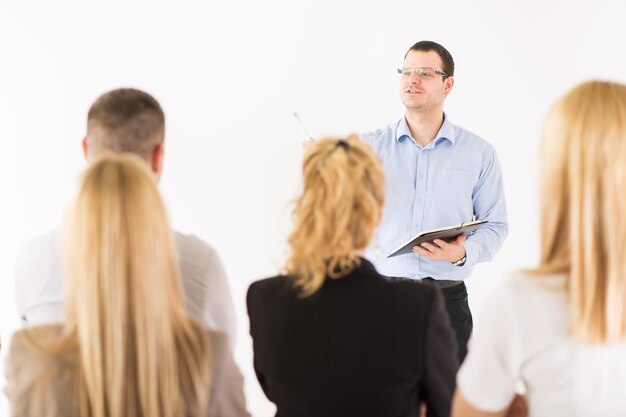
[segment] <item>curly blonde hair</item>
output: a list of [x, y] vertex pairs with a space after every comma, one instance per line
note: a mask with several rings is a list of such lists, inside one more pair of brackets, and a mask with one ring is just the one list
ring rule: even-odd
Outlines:
[[325, 138], [312, 143], [308, 148], [303, 161], [303, 191], [294, 210], [295, 228], [289, 238], [291, 253], [286, 265], [286, 272], [295, 279], [294, 283], [304, 297], [316, 292], [322, 285], [327, 277], [334, 279], [344, 276], [361, 263], [358, 254], [367, 246], [381, 217], [383, 202], [384, 175], [381, 164], [368, 145], [363, 142], [353, 133], [345, 139]]

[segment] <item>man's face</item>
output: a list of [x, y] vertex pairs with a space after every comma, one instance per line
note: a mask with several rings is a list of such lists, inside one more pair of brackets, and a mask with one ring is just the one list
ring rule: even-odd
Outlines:
[[[410, 75], [400, 74], [400, 93], [401, 99], [405, 107], [409, 110], [424, 112], [443, 109], [443, 103], [445, 98], [452, 89], [453, 81], [452, 76], [445, 79], [440, 75], [429, 76], [422, 74], [421, 76], [412, 71]], [[438, 54], [434, 51], [416, 51], [410, 50], [403, 63], [403, 68], [429, 68], [439, 72], [443, 72], [443, 64]]]

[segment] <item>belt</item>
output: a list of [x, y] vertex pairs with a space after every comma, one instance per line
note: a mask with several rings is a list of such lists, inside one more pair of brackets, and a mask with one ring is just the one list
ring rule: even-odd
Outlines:
[[432, 285], [438, 287], [442, 289], [454, 287], [463, 283], [465, 281], [461, 280], [437, 280], [430, 277], [422, 278], [422, 282], [427, 283], [425, 284]]
[[437, 287], [441, 289], [451, 288], [461, 284], [465, 281], [461, 280], [442, 280], [434, 279], [430, 277], [426, 277], [422, 279], [416, 279], [401, 277], [387, 277], [391, 281], [396, 281], [421, 282], [427, 285], [432, 285]]

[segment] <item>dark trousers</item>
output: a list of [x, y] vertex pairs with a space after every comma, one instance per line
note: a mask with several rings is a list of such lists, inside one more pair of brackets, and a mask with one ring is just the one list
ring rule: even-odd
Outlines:
[[[428, 285], [438, 286], [444, 297], [451, 325], [455, 333], [458, 346], [459, 365], [462, 363], [467, 353], [467, 344], [473, 328], [473, 321], [471, 312], [469, 308], [467, 290], [464, 282], [456, 283], [457, 282], [435, 280], [431, 278], [425, 278], [421, 280], [415, 280], [404, 278], [392, 277], [391, 281], [412, 281], [417, 283], [421, 282]], [[457, 284], [452, 286], [446, 286], [451, 284]]]

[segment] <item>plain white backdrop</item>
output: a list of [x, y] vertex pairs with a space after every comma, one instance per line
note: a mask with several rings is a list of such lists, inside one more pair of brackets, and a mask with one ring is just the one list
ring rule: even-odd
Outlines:
[[[171, 2], [0, 1], [0, 231], [0, 331], [3, 359], [10, 335], [19, 325], [14, 302], [14, 263], [19, 247], [28, 239], [57, 226], [84, 164], [80, 147], [89, 105], [104, 91], [127, 85], [147, 90], [161, 102], [167, 117], [165, 168], [160, 185], [175, 229], [196, 234], [217, 248], [229, 273], [239, 321], [239, 340], [235, 356], [246, 378], [247, 403], [254, 416], [272, 416], [274, 408], [265, 398], [254, 376], [244, 294], [251, 281], [278, 273], [286, 256], [286, 238], [291, 226], [291, 204], [300, 186], [301, 135], [291, 115], [297, 110], [312, 136], [338, 135], [375, 129], [403, 116], [396, 71], [408, 46], [421, 39], [434, 40], [449, 48], [456, 62], [455, 87], [445, 106], [450, 120], [488, 139], [497, 149], [504, 172], [510, 227], [509, 237], [493, 262], [478, 266], [468, 282], [471, 303], [479, 324], [481, 302], [509, 270], [534, 264], [538, 253], [536, 172], [540, 125], [552, 101], [577, 83], [593, 77], [626, 82], [626, 58], [624, 51], [626, 4], [623, 0], [431, 1], [398, 1], [382, 2], [309, 0]], [[9, 415], [6, 400], [0, 396], [0, 416]]]

